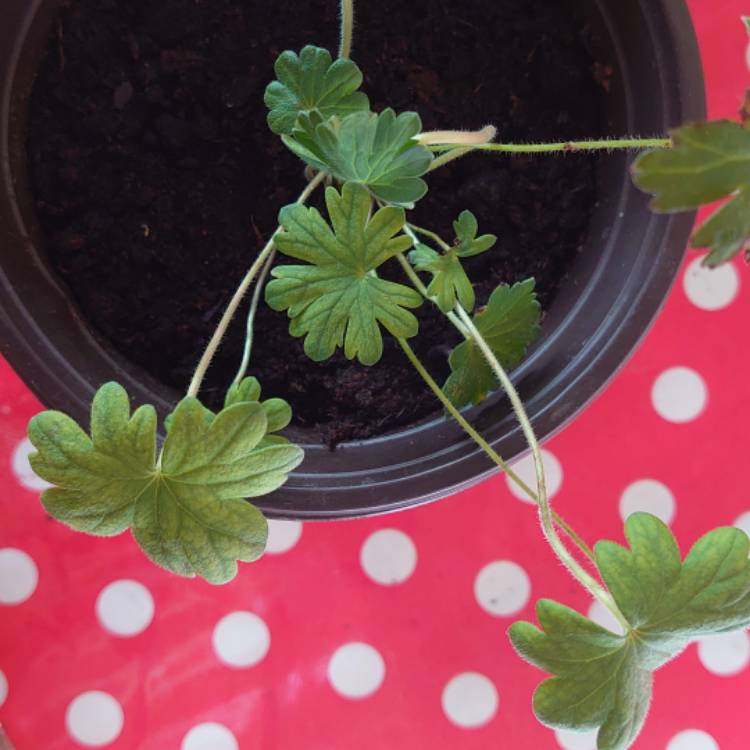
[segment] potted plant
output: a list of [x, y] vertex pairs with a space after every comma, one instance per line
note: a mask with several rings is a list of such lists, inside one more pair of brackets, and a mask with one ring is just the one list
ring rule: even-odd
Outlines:
[[[671, 531], [654, 516], [638, 512], [625, 521], [628, 548], [602, 540], [593, 549], [549, 506], [537, 432], [508, 370], [518, 364], [539, 332], [540, 310], [533, 279], [497, 286], [481, 308], [465, 261], [489, 252], [498, 239], [482, 231], [469, 207], [453, 220], [453, 241], [411, 221], [408, 214], [427, 191], [426, 175], [472, 152], [536, 153], [646, 148], [633, 167], [638, 187], [655, 195], [654, 208], [664, 211], [689, 210], [723, 197], [731, 198], [693, 236], [695, 246], [711, 248], [708, 264], [724, 263], [742, 250], [750, 232], [746, 208], [750, 135], [744, 123], [722, 122], [687, 124], [667, 137], [524, 144], [495, 143], [496, 129], [424, 131], [416, 112], [373, 111], [361, 87], [364, 76], [350, 57], [353, 32], [353, 2], [342, 0], [339, 57], [315, 45], [281, 53], [276, 62], [276, 78], [265, 91], [269, 127], [307, 166], [308, 181], [295, 202], [281, 208], [278, 226], [251, 265], [228, 304], [195, 369], [184, 396], [164, 418], [165, 440], [158, 439], [158, 414], [151, 404], [131, 410], [129, 393], [114, 381], [98, 388], [91, 407], [90, 434], [61, 411], [46, 411], [32, 419], [28, 434], [38, 452], [30, 457], [35, 472], [54, 485], [41, 498], [48, 513], [78, 530], [107, 536], [129, 529], [149, 557], [171, 571], [221, 584], [237, 574], [237, 562], [255, 560], [265, 548], [266, 524], [263, 514], [245, 499], [266, 496], [282, 485], [303, 459], [304, 449], [279, 434], [291, 421], [291, 407], [279, 397], [262, 400], [260, 382], [247, 374], [259, 301], [288, 314], [290, 335], [303, 339], [305, 353], [313, 362], [328, 360], [340, 347], [348, 358], [370, 367], [382, 359], [385, 335], [392, 335], [406, 358], [448, 414], [482, 452], [536, 502], [543, 533], [565, 568], [621, 623], [623, 634], [613, 634], [558, 602], [538, 602], [539, 626], [515, 622], [509, 634], [519, 654], [553, 676], [539, 686], [533, 702], [538, 718], [549, 726], [578, 730], [597, 729], [600, 750], [630, 748], [641, 729], [649, 707], [653, 672], [699, 637], [743, 627], [750, 623], [750, 541], [740, 529], [716, 528], [697, 541], [683, 561]], [[527, 486], [459, 409], [482, 402], [498, 388], [505, 394], [534, 459], [537, 489]], [[211, 409], [198, 398], [209, 367], [244, 296], [256, 284], [247, 320], [245, 355], [221, 405]], [[450, 375], [441, 387], [411, 345], [420, 325], [412, 310], [432, 304], [461, 335], [448, 357]], [[324, 188], [324, 209], [307, 205], [316, 190]], [[388, 262], [400, 268], [402, 276], [383, 277]]]

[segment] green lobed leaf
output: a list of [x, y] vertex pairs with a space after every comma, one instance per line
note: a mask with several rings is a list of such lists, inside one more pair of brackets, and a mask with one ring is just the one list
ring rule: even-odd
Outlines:
[[281, 265], [272, 270], [274, 278], [266, 288], [266, 301], [274, 310], [286, 310], [290, 319], [290, 333], [294, 336], [305, 336], [304, 350], [312, 360], [321, 361], [331, 356], [337, 347], [343, 347], [347, 359], [357, 357], [362, 364], [372, 365], [380, 359], [383, 349], [381, 325], [396, 337], [407, 338], [417, 334], [417, 318], [405, 308], [416, 308], [423, 302], [419, 294], [406, 286], [381, 279], [373, 272], [385, 262], [411, 245], [408, 237], [399, 234], [405, 223], [404, 209], [391, 206], [380, 209], [371, 217], [372, 200], [367, 190], [358, 183], [345, 183], [340, 194], [333, 186], [326, 189], [325, 200], [332, 227], [328, 224], [316, 209], [295, 204], [282, 209], [279, 220], [284, 230], [276, 236], [276, 247], [287, 256], [304, 261], [309, 265]]
[[715, 266], [732, 259], [743, 248], [750, 238], [750, 222], [747, 209], [750, 204], [750, 131], [738, 123], [726, 120], [693, 124], [677, 129], [672, 133], [674, 149], [647, 151], [635, 161], [633, 168], [634, 181], [639, 188], [654, 195], [652, 206], [657, 211], [678, 211], [696, 208], [723, 198], [730, 198], [693, 236], [692, 246], [711, 249], [705, 264]]
[[314, 168], [332, 175], [343, 182], [355, 182], [363, 184], [378, 198], [385, 202], [409, 208], [427, 192], [427, 184], [420, 178], [428, 171], [433, 159], [432, 153], [414, 139], [421, 131], [421, 121], [417, 113], [409, 112], [396, 115], [391, 108], [380, 113], [358, 112], [341, 121], [326, 121], [316, 114], [300, 116], [299, 123], [290, 136], [282, 136], [287, 147]]
[[290, 405], [282, 399], [276, 397], [261, 402], [261, 386], [256, 377], [245, 377], [241, 382], [232, 384], [225, 397], [224, 408], [227, 408], [237, 403], [250, 402], [259, 402], [264, 410], [267, 420], [266, 433], [274, 433], [287, 427], [292, 420], [292, 411]]
[[447, 313], [454, 309], [458, 301], [466, 311], [472, 312], [475, 304], [475, 295], [473, 287], [454, 248], [443, 254], [438, 253], [431, 248], [420, 243], [409, 254], [409, 259], [417, 271], [432, 273], [433, 277], [428, 287], [427, 292], [429, 296], [435, 299], [440, 309]]
[[622, 635], [614, 634], [557, 602], [542, 600], [537, 603], [538, 627], [526, 622], [514, 623], [509, 632], [514, 646], [523, 658], [552, 675], [537, 688], [533, 702], [536, 715], [547, 726], [580, 731], [598, 729], [598, 750], [625, 750], [635, 741], [645, 721], [652, 693], [652, 672], [681, 652], [693, 639], [750, 625], [750, 541], [741, 529], [722, 528], [709, 532], [694, 545], [683, 562], [671, 531], [657, 518], [647, 513], [635, 513], [624, 523], [629, 549], [612, 542], [600, 542], [595, 549], [597, 568], [630, 628]]
[[268, 122], [270, 129], [277, 134], [291, 134], [301, 115], [316, 112], [325, 120], [335, 116], [342, 119], [356, 112], [369, 110], [369, 101], [366, 95], [358, 91], [364, 77], [357, 65], [349, 59], [338, 59], [334, 61], [327, 50], [309, 45], [302, 49], [299, 55], [291, 51], [284, 51], [275, 62], [276, 79], [266, 87], [264, 102], [269, 109]]
[[[528, 347], [538, 335], [541, 310], [534, 291], [535, 283], [532, 278], [511, 286], [501, 285], [492, 293], [486, 307], [473, 317], [474, 323], [504, 368], [513, 368], [525, 355]], [[445, 393], [456, 406], [460, 407], [470, 404], [477, 404], [485, 398], [487, 393], [498, 387], [497, 380], [477, 345], [470, 339], [456, 346], [448, 358], [451, 372], [444, 386]]]
[[457, 220], [453, 224], [454, 229], [456, 236], [457, 253], [459, 257], [464, 258], [472, 257], [482, 253], [493, 247], [497, 241], [497, 236], [488, 234], [477, 237], [478, 227], [477, 219], [471, 211], [466, 210], [461, 212]]
[[303, 458], [302, 450], [284, 440], [267, 444], [268, 417], [262, 404], [244, 401], [234, 404], [215, 415], [193, 398], [184, 398], [172, 414], [171, 426], [163, 448], [161, 461], [157, 461], [156, 414], [152, 406], [142, 406], [131, 416], [127, 392], [115, 382], [101, 387], [93, 400], [90, 437], [68, 416], [51, 410], [35, 416], [29, 424], [29, 438], [38, 452], [29, 456], [32, 467], [39, 476], [57, 486], [43, 492], [42, 501], [49, 514], [76, 530], [103, 536], [117, 534], [130, 527], [136, 540], [154, 562], [180, 575], [199, 575], [212, 583], [223, 583], [237, 575], [237, 561], [252, 561], [263, 553], [268, 529], [263, 515], [243, 498], [267, 494], [280, 486]]

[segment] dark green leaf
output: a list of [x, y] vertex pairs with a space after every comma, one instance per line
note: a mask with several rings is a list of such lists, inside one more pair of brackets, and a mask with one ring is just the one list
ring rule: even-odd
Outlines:
[[595, 549], [596, 562], [603, 579], [630, 628], [622, 635], [613, 634], [563, 605], [542, 599], [536, 606], [540, 629], [526, 622], [515, 623], [510, 630], [511, 641], [523, 658], [554, 676], [541, 684], [534, 695], [534, 709], [540, 721], [550, 726], [581, 731], [599, 728], [598, 750], [624, 750], [632, 745], [645, 720], [652, 692], [652, 672], [681, 652], [693, 639], [750, 625], [750, 542], [744, 532], [734, 528], [718, 528], [698, 540], [682, 563], [675, 539], [667, 527], [656, 517], [640, 512], [629, 517], [624, 527], [629, 549], [611, 542], [600, 542]]
[[299, 55], [291, 51], [282, 52], [275, 64], [276, 79], [266, 88], [265, 103], [269, 109], [268, 122], [270, 129], [277, 134], [291, 134], [301, 114], [319, 113], [326, 120], [334, 116], [343, 119], [355, 112], [369, 110], [369, 102], [366, 95], [358, 91], [362, 83], [362, 73], [354, 62], [348, 59], [338, 59], [334, 62], [327, 50], [312, 46], [305, 46]]
[[[532, 278], [512, 286], [502, 285], [493, 292], [486, 307], [474, 316], [473, 321], [504, 368], [513, 368], [524, 357], [528, 347], [539, 334], [540, 307], [534, 289], [535, 283]], [[451, 374], [445, 383], [444, 390], [452, 402], [458, 407], [478, 403], [485, 398], [488, 392], [495, 389], [499, 383], [478, 347], [473, 341], [467, 340], [458, 345], [452, 352], [449, 359]]]
[[711, 251], [705, 262], [712, 267], [731, 259], [744, 247], [750, 237], [750, 220], [747, 215], [750, 198], [750, 131], [738, 123], [724, 120], [700, 123], [683, 127], [673, 132], [674, 149], [646, 152], [637, 159], [633, 167], [634, 179], [637, 186], [655, 196], [652, 207], [660, 211], [676, 211], [696, 208], [728, 196], [729, 201], [722, 207], [697, 231], [692, 240], [693, 247], [708, 247]]
[[340, 195], [332, 186], [325, 191], [326, 203], [332, 226], [327, 223], [316, 209], [294, 204], [283, 209], [279, 220], [284, 230], [276, 236], [276, 246], [287, 256], [304, 261], [309, 265], [278, 266], [272, 271], [274, 278], [267, 286], [266, 300], [273, 309], [287, 311], [291, 321], [290, 333], [295, 336], [305, 336], [304, 350], [315, 361], [327, 360], [342, 345], [349, 360], [357, 357], [362, 364], [371, 365], [380, 359], [383, 347], [380, 324], [396, 337], [406, 338], [416, 335], [418, 325], [415, 316], [405, 308], [415, 308], [421, 304], [421, 296], [408, 287], [378, 278], [374, 271], [387, 260], [408, 248], [411, 242], [406, 236], [398, 235], [405, 223], [404, 210], [391, 206], [379, 210], [370, 218], [372, 199], [364, 186], [346, 182]]
[[427, 192], [427, 185], [420, 177], [427, 172], [433, 159], [431, 152], [414, 140], [421, 130], [421, 120], [417, 114], [409, 112], [396, 115], [390, 108], [378, 115], [363, 112], [355, 113], [341, 122], [323, 120], [318, 116], [301, 116], [299, 125], [290, 136], [283, 136], [284, 143], [302, 159], [316, 169], [332, 175], [341, 181], [357, 182], [366, 186], [374, 195], [385, 202], [409, 208]]
[[174, 411], [160, 461], [156, 457], [156, 414], [151, 406], [140, 407], [131, 417], [128, 394], [118, 384], [108, 383], [98, 391], [92, 404], [91, 438], [68, 416], [50, 410], [31, 419], [29, 437], [38, 452], [29, 457], [36, 474], [57, 486], [45, 491], [41, 499], [48, 513], [75, 529], [98, 535], [113, 535], [131, 527], [135, 538], [153, 561], [180, 575], [199, 575], [213, 583], [225, 582], [236, 575], [238, 560], [252, 561], [264, 550], [267, 528], [264, 517], [243, 498], [267, 494], [280, 486], [302, 459], [302, 450], [280, 438], [278, 442], [268, 443], [266, 410], [258, 403], [240, 402], [215, 415], [193, 398], [184, 398]]

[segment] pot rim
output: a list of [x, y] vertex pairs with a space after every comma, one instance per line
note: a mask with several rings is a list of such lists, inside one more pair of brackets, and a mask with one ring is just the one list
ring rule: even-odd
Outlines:
[[[598, 256], [578, 288], [570, 289], [567, 301], [552, 306], [544, 336], [513, 374], [539, 438], [546, 439], [564, 427], [613, 377], [642, 338], [661, 307], [679, 269], [695, 214], [659, 216], [647, 212], [646, 200], [628, 181], [626, 156], [613, 157], [607, 178], [612, 186], [589, 234]], [[28, 43], [40, 45], [45, 37], [33, 25], [39, 11], [52, 7], [46, 0], [16, 0], [9, 11], [11, 20], [0, 33], [0, 63], [4, 72], [0, 104], [0, 227], [37, 277], [19, 286], [13, 265], [0, 258], [0, 350], [37, 396], [47, 404], [85, 420], [92, 394], [100, 383], [114, 378], [123, 384], [137, 403], [152, 402], [164, 415], [176, 395], [98, 340], [69, 300], [63, 287], [46, 268], [36, 248], [40, 241], [31, 216], [19, 154], [23, 151], [19, 131], [23, 121], [22, 88], [30, 86], [31, 72], [23, 67]], [[476, 483], [497, 470], [455, 423], [436, 417], [404, 430], [365, 441], [346, 443], [333, 453], [324, 446], [303, 442], [307, 458], [282, 489], [254, 502], [270, 518], [320, 519], [357, 517], [399, 510], [451, 495]], [[656, 76], [651, 97], [661, 131], [685, 121], [705, 117], [704, 83], [697, 42], [685, 0], [631, 0], [643, 18], [632, 20], [630, 38], [616, 5], [606, 0], [590, 0], [599, 11], [621, 73], [622, 118], [632, 133], [641, 113], [635, 103], [646, 72]], [[500, 393], [465, 413], [499, 453], [512, 461], [526, 450], [522, 433]], [[645, 61], [630, 53], [626, 44], [637, 30], [646, 37], [654, 56]], [[618, 270], [623, 279], [608, 302], [601, 298], [609, 277]], [[586, 310], [598, 309], [598, 325], [585, 324]], [[620, 252], [627, 240], [636, 245], [625, 259]], [[581, 344], [566, 358], [566, 340]], [[44, 298], [44, 310], [31, 301]], [[50, 330], [51, 320], [62, 330]]]

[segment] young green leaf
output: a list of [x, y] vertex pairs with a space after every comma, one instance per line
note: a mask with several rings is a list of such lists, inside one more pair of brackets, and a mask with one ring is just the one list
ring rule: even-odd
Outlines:
[[466, 210], [461, 212], [457, 220], [453, 224], [454, 229], [456, 236], [456, 250], [459, 257], [464, 258], [472, 257], [482, 253], [493, 247], [497, 241], [497, 236], [488, 234], [477, 237], [478, 227], [477, 219], [471, 211]]
[[225, 397], [224, 405], [225, 409], [237, 403], [252, 402], [259, 402], [266, 415], [267, 421], [266, 433], [278, 432], [288, 426], [292, 418], [292, 411], [290, 405], [282, 399], [278, 398], [269, 399], [261, 402], [261, 386], [256, 377], [246, 377], [239, 383], [232, 384]]
[[427, 192], [427, 185], [421, 178], [428, 170], [433, 158], [432, 153], [413, 139], [421, 130], [421, 121], [417, 113], [407, 112], [396, 116], [393, 110], [387, 109], [379, 115], [359, 111], [341, 121], [325, 121], [317, 114], [300, 116], [298, 125], [290, 136], [282, 136], [287, 147], [314, 168], [332, 175], [341, 181], [357, 182], [367, 186], [373, 195], [388, 203], [409, 208]]
[[334, 63], [328, 50], [308, 45], [298, 55], [291, 51], [284, 51], [274, 64], [277, 80], [270, 83], [266, 89], [264, 100], [269, 109], [268, 122], [270, 129], [277, 134], [291, 134], [301, 114], [319, 113], [325, 121], [334, 116], [342, 119], [356, 112], [369, 110], [369, 100], [365, 94], [358, 91], [363, 79], [361, 71], [355, 63], [348, 59], [337, 59]]
[[654, 671], [681, 652], [692, 640], [707, 635], [745, 627], [750, 623], [750, 542], [744, 532], [734, 528], [721, 528], [708, 533], [693, 546], [683, 563], [674, 536], [658, 518], [645, 513], [635, 513], [624, 523], [629, 549], [611, 542], [600, 542], [595, 549], [597, 568], [630, 628], [622, 635], [616, 635], [561, 604], [547, 600], [538, 601], [537, 612], [540, 628], [526, 622], [514, 623], [509, 632], [513, 645], [524, 659], [554, 676], [538, 686], [533, 700], [536, 716], [550, 727], [584, 731], [598, 728], [598, 750], [624, 750], [632, 745], [644, 723], [651, 698]]
[[325, 198], [332, 229], [316, 209], [295, 204], [282, 209], [279, 220], [283, 228], [275, 240], [278, 249], [287, 256], [304, 261], [310, 265], [286, 265], [273, 268], [273, 279], [266, 288], [266, 301], [274, 310], [286, 310], [290, 319], [290, 333], [294, 336], [305, 336], [304, 349], [312, 360], [321, 361], [331, 356], [337, 347], [343, 346], [346, 357], [352, 359], [356, 356], [362, 364], [372, 365], [381, 358], [383, 346], [380, 324], [396, 337], [407, 338], [416, 335], [418, 326], [416, 317], [405, 308], [417, 308], [422, 302], [420, 295], [409, 287], [378, 278], [374, 272], [384, 262], [408, 248], [411, 243], [408, 237], [399, 234], [405, 223], [404, 209], [391, 206], [378, 210], [370, 219], [372, 200], [367, 190], [358, 183], [345, 183], [341, 193], [331, 186], [326, 190]]
[[656, 196], [651, 206], [658, 211], [678, 211], [696, 208], [723, 198], [731, 198], [693, 236], [692, 243], [693, 247], [708, 247], [711, 251], [705, 261], [708, 266], [716, 266], [731, 259], [744, 247], [750, 237], [750, 221], [747, 214], [747, 207], [750, 203], [750, 131], [738, 123], [724, 120], [687, 125], [673, 132], [674, 149], [646, 152], [637, 159], [633, 167], [634, 181], [639, 188]]
[[38, 452], [30, 456], [31, 465], [38, 475], [56, 486], [43, 492], [42, 501], [49, 514], [76, 530], [102, 536], [115, 535], [130, 527], [140, 546], [153, 561], [178, 575], [201, 576], [211, 583], [223, 583], [237, 575], [237, 561], [253, 561], [263, 553], [268, 527], [261, 513], [243, 499], [268, 494], [286, 481], [288, 473], [302, 461], [302, 450], [288, 443], [263, 444], [269, 422], [262, 404], [238, 402], [215, 415], [193, 398], [184, 398], [175, 409], [161, 456], [157, 461], [156, 414], [152, 406], [142, 406], [131, 416], [127, 392], [115, 382], [101, 387], [93, 400], [90, 438], [69, 416], [50, 410], [33, 417], [29, 426], [29, 438]]
[[446, 313], [454, 309], [458, 300], [466, 311], [472, 312], [475, 304], [475, 295], [473, 287], [462, 265], [456, 249], [452, 249], [442, 254], [425, 245], [420, 243], [409, 254], [409, 259], [417, 271], [432, 273], [433, 277], [427, 289], [428, 295], [435, 299], [440, 309]]
[[[492, 294], [486, 307], [474, 316], [473, 321], [504, 368], [512, 368], [524, 357], [527, 349], [539, 333], [540, 307], [534, 290], [535, 284], [533, 278], [510, 286], [500, 285]], [[470, 339], [458, 345], [452, 352], [449, 358], [451, 373], [444, 386], [445, 393], [457, 407], [478, 403], [486, 397], [487, 393], [497, 387], [497, 380], [477, 345]]]

